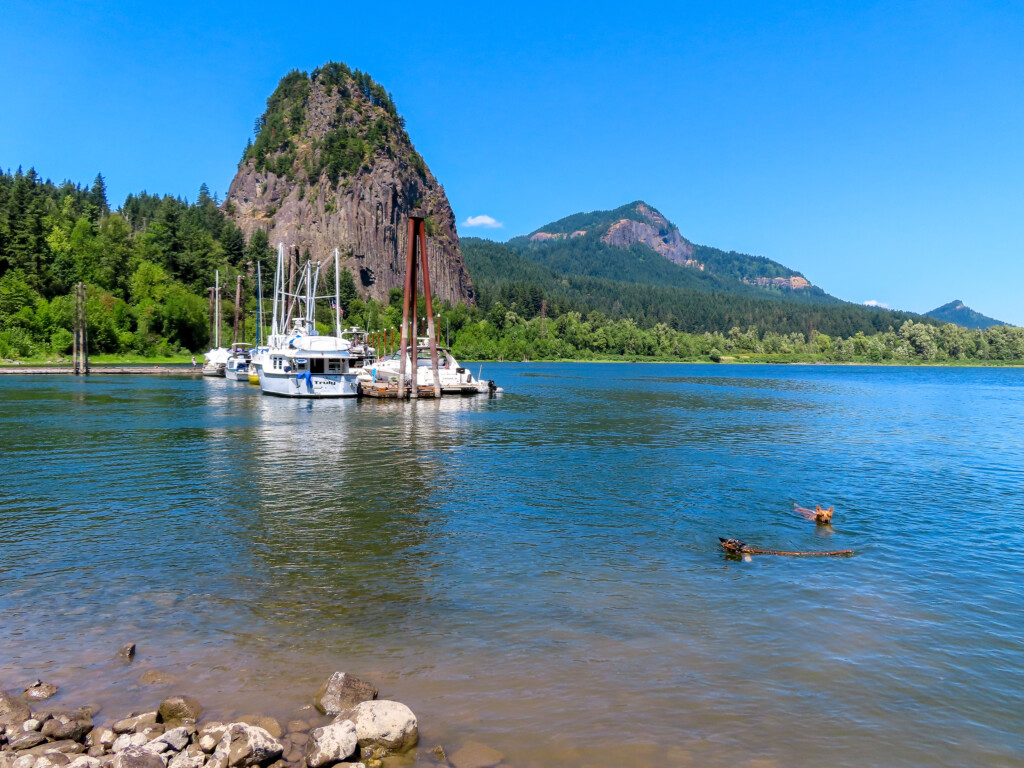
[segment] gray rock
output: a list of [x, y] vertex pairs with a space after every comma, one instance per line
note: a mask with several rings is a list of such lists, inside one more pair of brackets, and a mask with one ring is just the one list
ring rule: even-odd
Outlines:
[[416, 745], [418, 741], [418, 724], [415, 715], [405, 704], [393, 701], [381, 700], [363, 702], [339, 716], [339, 720], [343, 718], [350, 721], [355, 725], [359, 746], [364, 747], [382, 747], [393, 752], [404, 752]]
[[496, 768], [504, 759], [503, 753], [486, 745], [475, 742], [469, 742], [449, 757], [449, 761], [456, 768]]
[[184, 696], [176, 696], [164, 700], [159, 706], [159, 720], [165, 722], [196, 723], [202, 715], [203, 709], [199, 702], [192, 697]]
[[160, 744], [166, 744], [168, 748], [174, 752], [179, 752], [184, 749], [188, 745], [192, 732], [187, 726], [182, 726], [167, 731], [161, 735], [149, 742], [149, 747], [154, 747]]
[[141, 747], [148, 743], [148, 739], [144, 734], [138, 733], [126, 733], [119, 736], [112, 744], [111, 751], [115, 753], [120, 753], [134, 747]]
[[158, 720], [158, 711], [151, 711], [143, 713], [132, 715], [117, 721], [112, 726], [112, 730], [117, 734], [134, 733], [146, 726], [156, 724]]
[[351, 721], [341, 720], [312, 730], [305, 751], [305, 763], [310, 768], [320, 768], [347, 759], [356, 753], [358, 746], [358, 740], [355, 726]]
[[238, 718], [237, 721], [243, 723], [259, 727], [266, 731], [276, 739], [280, 739], [282, 735], [282, 728], [279, 722], [275, 718], [257, 715], [246, 715]]
[[117, 654], [118, 657], [126, 661], [131, 661], [135, 658], [136, 652], [136, 643], [125, 643], [119, 650]]
[[85, 711], [73, 711], [66, 710], [50, 712], [50, 718], [43, 723], [41, 731], [43, 735], [54, 740], [60, 740], [69, 739], [77, 741], [85, 737], [93, 727], [91, 716]]
[[105, 755], [107, 750], [101, 745], [97, 745], [89, 747], [86, 754], [89, 756], [99, 758]]
[[265, 765], [277, 759], [283, 754], [284, 746], [266, 731], [259, 727], [237, 722], [229, 725], [208, 763], [209, 768], [249, 768], [256, 765]]
[[162, 756], [149, 751], [142, 747], [134, 746], [124, 750], [117, 755], [117, 759], [114, 763], [114, 768], [166, 768], [167, 762]]
[[25, 731], [37, 731], [41, 729], [43, 720], [35, 718], [31, 718], [23, 722], [20, 730]]
[[45, 743], [24, 751], [35, 756], [41, 756], [46, 754], [59, 753], [65, 753], [72, 754], [84, 752], [84, 746], [73, 740], [60, 740]]
[[8, 738], [8, 745], [10, 749], [18, 751], [31, 748], [47, 742], [47, 738], [37, 731], [24, 731]]
[[5, 726], [24, 722], [32, 717], [32, 713], [30, 707], [19, 697], [14, 694], [4, 691], [0, 691], [0, 726]]
[[219, 740], [212, 735], [207, 733], [205, 733], [199, 736], [198, 744], [205, 754], [210, 754], [215, 750]]
[[38, 679], [25, 688], [23, 693], [23, 697], [29, 700], [44, 700], [52, 697], [59, 691], [58, 686], [51, 683], [45, 683]]
[[20, 756], [6, 751], [0, 751], [0, 768], [12, 768], [14, 763], [18, 758]]
[[196, 753], [186, 750], [180, 752], [172, 757], [168, 763], [168, 768], [202, 768], [206, 760], [206, 756], [201, 752]]
[[315, 703], [318, 710], [323, 713], [335, 715], [364, 701], [376, 699], [379, 691], [373, 685], [343, 672], [336, 672], [320, 687], [315, 696]]
[[84, 755], [79, 755], [72, 760], [67, 768], [99, 768], [100, 760], [95, 757]]
[[36, 768], [62, 768], [70, 763], [70, 759], [66, 754], [59, 753], [50, 753], [37, 757], [34, 766]]
[[13, 761], [11, 768], [33, 768], [35, 762], [38, 756], [27, 754], [19, 757]]
[[86, 736], [85, 743], [88, 746], [98, 746], [102, 748], [109, 748], [117, 738], [117, 734], [112, 729], [104, 727], [96, 727]]

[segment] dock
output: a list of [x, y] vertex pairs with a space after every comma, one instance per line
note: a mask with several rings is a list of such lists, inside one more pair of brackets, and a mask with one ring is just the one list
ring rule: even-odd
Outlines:
[[[201, 367], [193, 368], [190, 366], [132, 365], [116, 366], [91, 365], [88, 370], [88, 375], [179, 375], [198, 376], [202, 375]], [[57, 366], [5, 365], [0, 367], [0, 375], [75, 375], [74, 366]]]

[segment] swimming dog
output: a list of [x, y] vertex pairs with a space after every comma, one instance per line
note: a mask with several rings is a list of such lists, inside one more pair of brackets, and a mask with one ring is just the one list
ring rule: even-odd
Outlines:
[[814, 510], [804, 508], [794, 503], [794, 511], [800, 514], [809, 520], [813, 520], [820, 525], [827, 525], [831, 523], [835, 506], [831, 506], [827, 509], [823, 509], [820, 505], [816, 505]]

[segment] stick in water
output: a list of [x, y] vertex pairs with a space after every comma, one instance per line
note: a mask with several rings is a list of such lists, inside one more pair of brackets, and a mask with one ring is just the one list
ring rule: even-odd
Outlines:
[[722, 546], [729, 554], [760, 554], [794, 556], [840, 556], [853, 554], [853, 550], [848, 550], [821, 552], [799, 552], [781, 551], [753, 548], [740, 540], [731, 538], [729, 539], [719, 537]]

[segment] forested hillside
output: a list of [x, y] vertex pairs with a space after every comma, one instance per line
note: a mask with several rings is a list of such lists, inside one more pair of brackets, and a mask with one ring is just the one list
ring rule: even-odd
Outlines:
[[[848, 337], [858, 333], [872, 334], [900, 326], [909, 319], [934, 323], [914, 314], [877, 309], [835, 300], [818, 303], [783, 291], [764, 292], [752, 286], [741, 286], [739, 291], [727, 291], [715, 282], [696, 282], [684, 286], [647, 284], [561, 272], [552, 267], [539, 264], [501, 244], [475, 238], [462, 238], [463, 254], [477, 290], [479, 303], [485, 308], [495, 301], [516, 305], [531, 315], [539, 312], [540, 301], [547, 300], [549, 313], [598, 311], [614, 318], [631, 317], [643, 328], [662, 323], [672, 328], [693, 333], [728, 332], [731, 328], [752, 326], [781, 333], [824, 334]], [[647, 258], [660, 258], [663, 269], [676, 266], [654, 254], [648, 254]], [[610, 249], [625, 258], [629, 258], [629, 251]], [[575, 252], [586, 259], [586, 249]]]
[[204, 348], [209, 336], [207, 287], [213, 284], [215, 270], [220, 270], [222, 283], [232, 286], [235, 274], [251, 272], [257, 259], [269, 264], [272, 253], [264, 236], [256, 236], [247, 244], [240, 230], [229, 222], [203, 184], [195, 202], [144, 193], [130, 195], [118, 211], [110, 210], [102, 174], [87, 186], [66, 182], [59, 184], [41, 178], [35, 171], [0, 172], [0, 358], [59, 355], [71, 348], [72, 287], [79, 281], [87, 284], [91, 352], [145, 355], [179, 354]]

